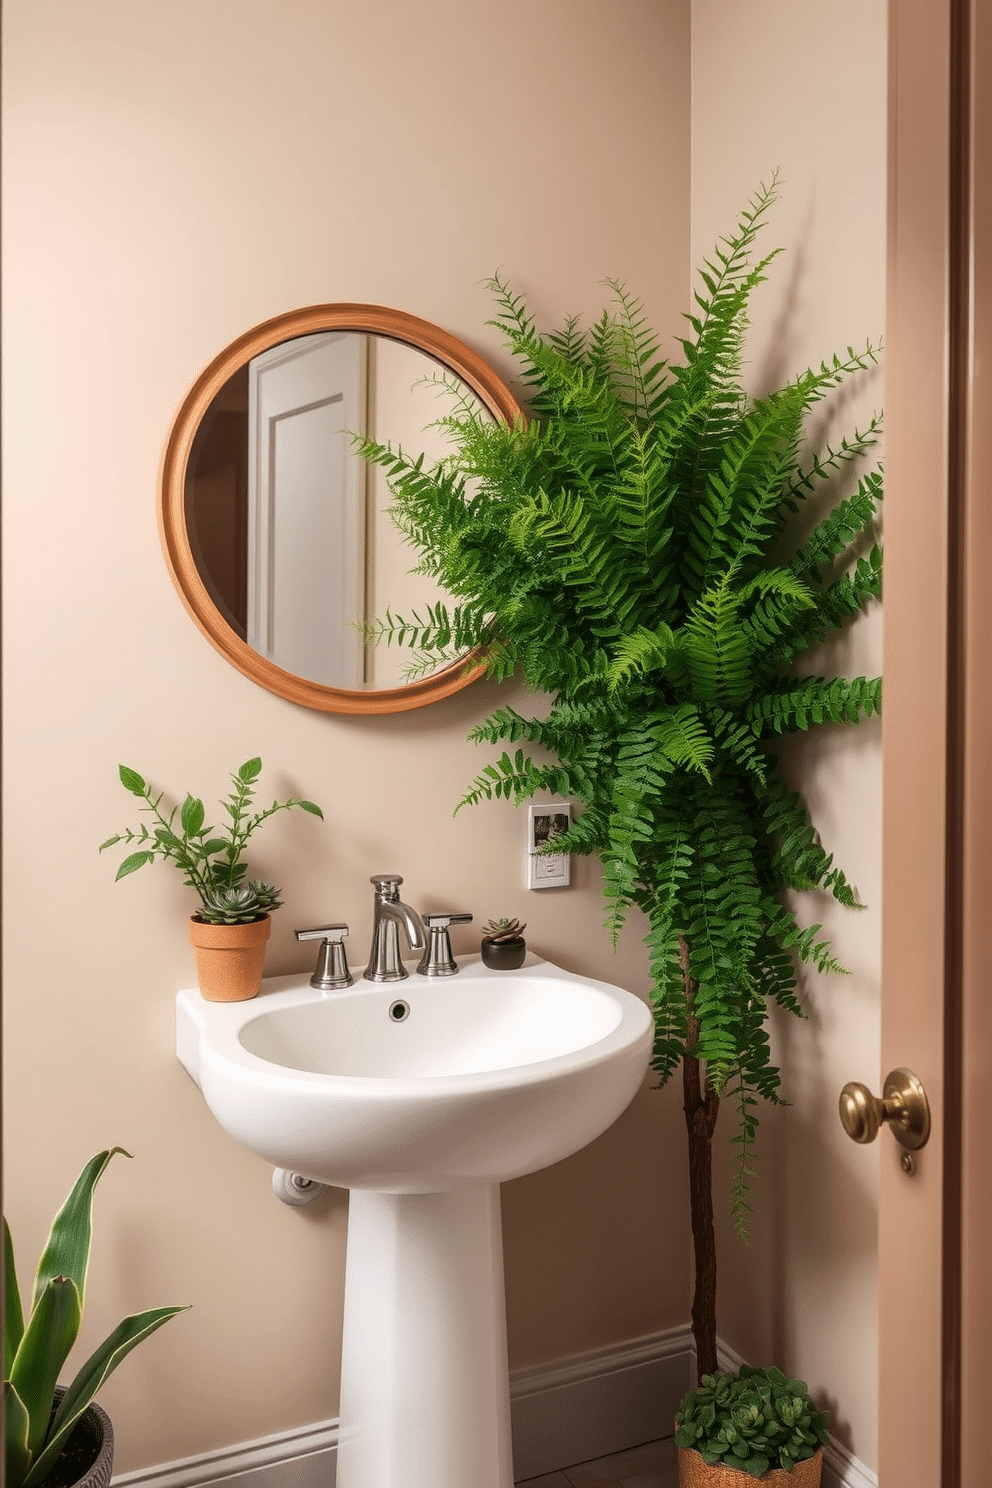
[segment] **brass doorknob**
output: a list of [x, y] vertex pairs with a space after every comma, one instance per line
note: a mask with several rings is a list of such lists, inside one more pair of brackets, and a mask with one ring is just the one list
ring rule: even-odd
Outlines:
[[925, 1146], [930, 1133], [930, 1109], [924, 1089], [918, 1078], [908, 1069], [900, 1068], [891, 1072], [886, 1078], [881, 1099], [873, 1095], [868, 1087], [858, 1082], [847, 1083], [842, 1089], [839, 1104], [841, 1121], [847, 1134], [855, 1141], [866, 1144], [874, 1140], [881, 1125], [887, 1122], [895, 1138], [904, 1148], [915, 1150]]

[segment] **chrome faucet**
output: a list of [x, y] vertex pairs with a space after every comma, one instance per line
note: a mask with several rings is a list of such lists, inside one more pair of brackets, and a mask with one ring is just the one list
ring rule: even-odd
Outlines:
[[400, 954], [399, 931], [402, 926], [412, 952], [423, 952], [426, 948], [426, 931], [420, 916], [399, 899], [399, 885], [404, 881], [400, 875], [379, 874], [371, 877], [370, 881], [375, 888], [372, 942], [369, 965], [365, 969], [364, 978], [376, 982], [391, 982], [405, 979], [409, 974], [403, 965]]
[[310, 979], [310, 985], [319, 990], [341, 990], [353, 984], [354, 978], [350, 971], [343, 942], [348, 934], [348, 925], [341, 923], [308, 929], [297, 930], [295, 934], [298, 941], [320, 941], [316, 968]]
[[449, 934], [449, 925], [472, 922], [473, 917], [471, 913], [446, 912], [442, 913], [428, 913], [423, 917], [430, 941], [417, 967], [418, 973], [429, 977], [446, 976], [456, 974], [459, 968], [453, 957]]

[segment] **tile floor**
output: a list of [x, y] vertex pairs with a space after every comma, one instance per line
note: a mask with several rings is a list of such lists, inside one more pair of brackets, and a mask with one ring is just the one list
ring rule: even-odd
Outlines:
[[677, 1488], [677, 1454], [673, 1438], [667, 1438], [600, 1459], [585, 1462], [517, 1484], [515, 1488]]

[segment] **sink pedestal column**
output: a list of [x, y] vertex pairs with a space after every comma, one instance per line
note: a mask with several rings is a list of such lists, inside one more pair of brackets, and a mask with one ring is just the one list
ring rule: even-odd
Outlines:
[[494, 1186], [425, 1194], [396, 1194], [351, 1190], [349, 1202], [337, 1488], [512, 1488], [512, 1474], [499, 1188]]

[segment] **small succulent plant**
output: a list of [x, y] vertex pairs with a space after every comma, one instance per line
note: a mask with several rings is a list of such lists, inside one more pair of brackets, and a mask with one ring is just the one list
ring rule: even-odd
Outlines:
[[481, 928], [485, 939], [493, 944], [503, 944], [521, 939], [523, 930], [527, 927], [516, 918], [505, 918], [493, 919]]
[[207, 891], [203, 897], [198, 915], [199, 919], [214, 924], [242, 924], [255, 921], [281, 907], [281, 890], [269, 883], [257, 880], [232, 888], [221, 888]]
[[723, 1463], [757, 1479], [772, 1467], [790, 1471], [797, 1463], [811, 1457], [827, 1439], [828, 1412], [818, 1410], [811, 1402], [805, 1382], [788, 1378], [777, 1368], [759, 1369], [742, 1366], [736, 1374], [718, 1372], [703, 1376], [698, 1387], [683, 1398], [675, 1417], [677, 1446], [697, 1449], [708, 1464]]

